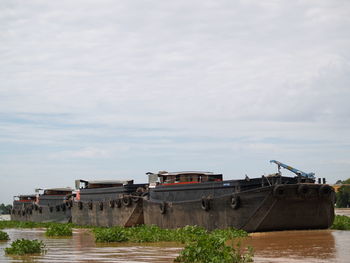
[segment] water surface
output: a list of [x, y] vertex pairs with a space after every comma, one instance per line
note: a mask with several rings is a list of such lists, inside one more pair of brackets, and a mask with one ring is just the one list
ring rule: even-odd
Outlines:
[[[43, 240], [47, 248], [47, 254], [41, 255], [16, 257], [4, 255], [3, 248], [9, 246], [10, 242], [0, 242], [0, 263], [7, 262], [53, 262], [128, 262], [132, 263], [141, 262], [173, 262], [174, 259], [182, 249], [179, 244], [170, 243], [133, 244], [127, 243], [103, 244], [96, 244], [92, 235], [89, 230], [79, 229], [74, 230], [73, 237], [69, 238], [48, 238], [44, 235], [45, 229], [5, 229], [12, 241], [21, 238]], [[288, 262], [292, 263], [311, 262], [309, 263], [317, 262], [346, 263], [350, 262], [350, 231], [324, 230], [311, 230], [309, 231], [285, 231], [275, 232], [253, 233], [243, 243], [243, 247], [249, 245], [253, 247], [255, 252], [254, 262], [264, 263], [273, 262]]]
[[132, 263], [141, 262], [172, 262], [182, 248], [176, 247], [172, 243], [150, 244], [145, 245], [125, 243], [103, 244], [95, 244], [93, 236], [89, 230], [80, 229], [74, 230], [72, 238], [47, 238], [45, 235], [45, 229], [7, 229], [5, 230], [9, 235], [12, 241], [21, 238], [43, 240], [46, 245], [47, 253], [43, 255], [27, 256], [8, 256], [4, 255], [3, 247], [9, 246], [10, 242], [0, 242], [0, 262], [69, 262], [128, 262]]
[[324, 230], [311, 230], [309, 231], [285, 231], [275, 232], [255, 233], [251, 234], [251, 237], [245, 242], [254, 248], [255, 252], [254, 262], [309, 262], [329, 262], [350, 263], [350, 231]]

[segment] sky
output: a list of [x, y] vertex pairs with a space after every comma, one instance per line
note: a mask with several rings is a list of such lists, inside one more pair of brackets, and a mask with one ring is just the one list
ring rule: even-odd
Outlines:
[[36, 0], [1, 0], [0, 5], [0, 203], [11, 203], [13, 195], [33, 193], [35, 188], [74, 186], [74, 179], [133, 179], [137, 182], [147, 182], [146, 172], [196, 170], [224, 173], [224, 179], [241, 179], [246, 175], [256, 177], [276, 172], [276, 166], [268, 162], [274, 159], [326, 178], [329, 183], [350, 178], [350, 0], [316, 0], [299, 1], [251, 0], [183, 0], [171, 1], [157, 0], [123, 1], [101, 0], [50, 1]]

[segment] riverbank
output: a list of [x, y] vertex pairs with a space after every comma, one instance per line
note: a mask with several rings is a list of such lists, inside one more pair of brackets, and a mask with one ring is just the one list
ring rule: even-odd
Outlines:
[[350, 217], [350, 208], [335, 208], [335, 214], [338, 215], [344, 215]]
[[10, 216], [11, 215], [0, 215], [0, 221], [9, 221], [11, 219]]

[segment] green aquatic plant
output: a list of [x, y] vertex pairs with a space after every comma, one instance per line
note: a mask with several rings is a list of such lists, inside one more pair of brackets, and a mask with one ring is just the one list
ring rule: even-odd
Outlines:
[[247, 237], [248, 235], [248, 233], [247, 232], [243, 230], [239, 230], [234, 228], [229, 228], [225, 229], [218, 229], [214, 230], [209, 234], [216, 236], [224, 238], [227, 240], [230, 240], [238, 238]]
[[94, 227], [93, 232], [95, 236], [95, 241], [98, 242], [106, 243], [113, 242], [124, 242], [128, 241], [128, 238], [126, 234], [125, 235], [125, 230], [121, 227], [115, 227], [111, 228], [95, 228]]
[[350, 230], [350, 217], [342, 215], [336, 215], [332, 227], [331, 225], [331, 229], [342, 230]]
[[94, 228], [93, 231], [95, 238], [96, 242], [136, 242], [138, 243], [149, 242], [172, 241], [172, 237], [168, 235], [169, 231], [160, 228], [156, 226], [150, 226], [143, 225], [139, 226], [127, 228], [117, 226], [109, 228]]
[[227, 246], [227, 239], [224, 237], [217, 234], [207, 234], [199, 237], [196, 241], [187, 243], [184, 249], [180, 253], [180, 254], [175, 260], [175, 262], [194, 263], [230, 263], [251, 262], [253, 257], [252, 249], [248, 249], [248, 252], [242, 252], [239, 244], [234, 246], [233, 244]]
[[49, 223], [41, 223], [25, 221], [0, 221], [0, 228], [36, 228], [47, 227], [48, 224], [51, 224]]
[[42, 241], [36, 240], [19, 239], [11, 243], [11, 247], [5, 248], [5, 253], [11, 255], [16, 255], [33, 254], [37, 254], [45, 252], [45, 245]]
[[71, 227], [72, 228], [95, 228], [92, 226], [81, 226], [70, 223], [64, 223], [46, 222], [47, 223], [39, 222], [19, 221], [0, 221], [0, 229], [5, 228], [47, 228], [53, 225], [66, 225]]
[[193, 241], [197, 240], [200, 236], [207, 235], [208, 233], [209, 232], [205, 229], [201, 227], [197, 226], [188, 226], [187, 224], [187, 226], [173, 230], [169, 230], [172, 231], [174, 231], [173, 236], [173, 240], [171, 241], [177, 241], [183, 243], [190, 242], [188, 241]]
[[201, 227], [195, 226], [186, 226], [182, 228], [174, 229], [163, 229], [157, 226], [153, 225], [141, 225], [133, 227], [126, 228], [117, 226], [109, 228], [95, 228], [92, 230], [95, 236], [96, 242], [134, 242], [138, 243], [151, 242], [179, 242], [184, 243], [198, 240], [201, 236], [211, 234], [225, 239], [226, 240], [233, 239], [239, 237], [245, 237], [249, 234], [242, 230], [237, 230], [233, 228], [229, 228], [224, 230], [216, 230], [212, 232], [209, 232], [205, 229]]
[[9, 240], [9, 237], [7, 233], [3, 231], [0, 230], [0, 241], [5, 241]]
[[175, 261], [189, 263], [189, 262], [202, 263], [224, 263], [229, 262], [231, 263], [252, 262], [253, 252], [251, 248], [247, 250], [242, 250], [236, 239], [248, 236], [247, 232], [230, 228], [222, 230], [215, 230], [210, 232], [201, 227], [195, 226], [186, 226], [182, 228], [174, 229], [163, 229], [153, 225], [141, 225], [134, 227], [126, 228], [122, 227], [100, 228], [93, 229], [96, 242], [136, 242], [140, 243], [145, 242], [169, 242], [169, 241], [185, 243], [185, 247]]
[[72, 227], [68, 224], [52, 224], [51, 226], [50, 224], [46, 231], [46, 236], [54, 237], [61, 236], [72, 236]]
[[125, 241], [138, 243], [153, 242], [172, 242], [170, 241], [180, 242], [184, 243], [185, 241], [196, 240], [200, 235], [208, 233], [205, 229], [195, 226], [187, 226], [183, 228], [175, 229], [163, 229], [157, 226], [153, 225], [142, 225], [138, 226], [127, 228], [117, 226], [109, 228], [96, 228], [92, 230], [95, 235], [96, 242], [125, 242]]

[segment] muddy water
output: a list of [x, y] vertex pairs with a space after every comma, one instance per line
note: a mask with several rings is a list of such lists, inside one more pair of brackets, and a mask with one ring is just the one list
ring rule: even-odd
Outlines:
[[[16, 257], [12, 257], [4, 255], [3, 248], [8, 246], [10, 242], [0, 242], [0, 263], [7, 262], [30, 262], [32, 263], [43, 262], [128, 262], [132, 263], [139, 262], [172, 262], [182, 248], [175, 244], [164, 243], [150, 244], [136, 244], [96, 245], [92, 236], [88, 230], [79, 229], [74, 231], [72, 238], [46, 238], [43, 229], [7, 229], [5, 230], [10, 236], [11, 240], [22, 238], [43, 240], [47, 247], [47, 253], [43, 255]], [[243, 245], [250, 245], [254, 247], [255, 253], [254, 262], [264, 263], [271, 262], [288, 262], [292, 263], [311, 262], [329, 262], [346, 263], [350, 262], [350, 231], [315, 230], [313, 231], [288, 231], [261, 233], [254, 233], [245, 241]]]
[[9, 246], [9, 242], [0, 242], [0, 262], [34, 262], [32, 263], [41, 262], [89, 262], [128, 262], [132, 263], [141, 262], [173, 262], [173, 260], [181, 249], [173, 244], [156, 244], [144, 245], [136, 244], [96, 245], [90, 231], [81, 229], [74, 230], [72, 238], [46, 238], [44, 234], [45, 230], [41, 229], [7, 229], [5, 230], [9, 235], [12, 241], [21, 238], [43, 240], [46, 245], [47, 253], [43, 255], [15, 257], [4, 255], [3, 248]]
[[255, 252], [254, 262], [311, 262], [329, 262], [350, 263], [350, 231], [322, 230], [311, 230], [309, 231], [283, 231], [277, 232], [255, 233], [251, 234], [251, 237], [245, 242], [254, 248]]

